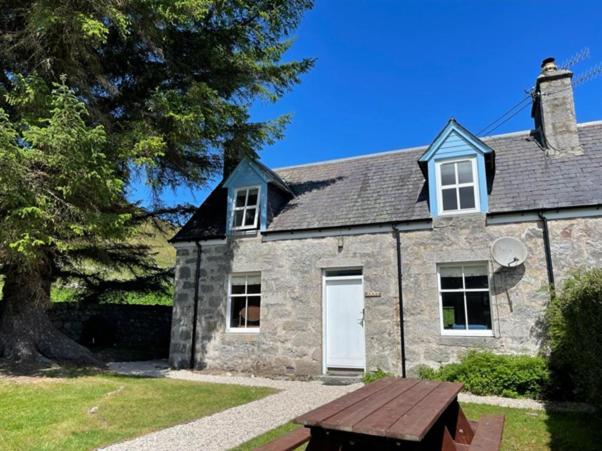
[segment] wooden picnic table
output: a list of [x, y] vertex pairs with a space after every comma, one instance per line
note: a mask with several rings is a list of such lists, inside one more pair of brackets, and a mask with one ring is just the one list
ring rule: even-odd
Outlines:
[[458, 393], [462, 390], [463, 384], [456, 383], [427, 381], [389, 377], [370, 384], [298, 417], [295, 421], [306, 427], [261, 448], [265, 450], [290, 450], [309, 440], [307, 451], [354, 450], [415, 450], [472, 451], [499, 450], [504, 417], [483, 417], [478, 423], [468, 421], [457, 400]]

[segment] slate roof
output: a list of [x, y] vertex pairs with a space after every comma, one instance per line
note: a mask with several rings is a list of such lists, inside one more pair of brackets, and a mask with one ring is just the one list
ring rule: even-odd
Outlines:
[[[296, 195], [273, 219], [267, 228], [269, 232], [410, 221], [430, 218], [426, 180], [419, 167], [418, 160], [428, 146], [423, 147], [274, 170], [288, 185]], [[597, 205], [602, 205], [602, 122], [579, 124], [580, 141], [584, 151], [584, 155], [555, 158], [547, 156], [529, 131], [490, 137], [481, 139], [495, 151], [495, 173], [489, 198], [489, 213], [498, 213]], [[219, 206], [212, 194], [190, 221], [174, 239], [174, 241], [212, 236], [224, 236], [226, 199]]]
[[189, 220], [170, 241], [172, 242], [185, 241], [190, 241], [206, 239], [217, 239], [225, 237], [226, 222], [227, 190], [222, 188], [221, 184], [219, 184], [196, 211]]

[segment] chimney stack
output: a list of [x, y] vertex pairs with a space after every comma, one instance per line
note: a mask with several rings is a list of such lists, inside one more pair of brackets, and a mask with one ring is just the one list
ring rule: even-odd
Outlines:
[[577, 155], [583, 153], [579, 140], [573, 95], [572, 78], [573, 74], [570, 70], [558, 69], [554, 58], [545, 58], [541, 65], [541, 72], [537, 78], [533, 100], [532, 112], [539, 141], [551, 156], [560, 157], [567, 155]]

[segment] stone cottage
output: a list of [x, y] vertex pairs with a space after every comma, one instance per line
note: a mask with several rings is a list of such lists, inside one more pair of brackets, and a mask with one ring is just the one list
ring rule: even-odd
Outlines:
[[[257, 161], [243, 160], [212, 193], [172, 241], [177, 250], [176, 283], [170, 354], [171, 366], [245, 371], [267, 374], [318, 375], [341, 370], [361, 372], [378, 368], [406, 375], [420, 365], [436, 366], [457, 359], [459, 355], [475, 347], [502, 353], [537, 353], [540, 347], [542, 315], [550, 297], [548, 288], [558, 286], [576, 268], [602, 265], [602, 122], [576, 124], [570, 71], [558, 69], [552, 59], [546, 59], [536, 82], [532, 103], [533, 130], [478, 138], [452, 118], [429, 146], [271, 170]], [[492, 257], [492, 243], [505, 236], [526, 248], [526, 259], [501, 263]]]

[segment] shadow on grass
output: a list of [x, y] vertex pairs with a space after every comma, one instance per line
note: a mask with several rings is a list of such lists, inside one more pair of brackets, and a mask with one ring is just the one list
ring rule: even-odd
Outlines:
[[545, 423], [549, 437], [549, 442], [548, 446], [551, 451], [565, 451], [569, 450], [592, 451], [596, 451], [602, 449], [601, 436], [602, 438], [602, 416], [598, 413], [555, 411], [546, 411], [547, 417]]
[[101, 375], [128, 378], [153, 378], [164, 377], [168, 365], [155, 362], [143, 362], [143, 367], [140, 369], [140, 362], [123, 362], [111, 365], [104, 369], [92, 367], [84, 367], [65, 364], [50, 363], [17, 363], [4, 359], [0, 359], [0, 380], [5, 379], [47, 378], [66, 379], [71, 379], [83, 377], [88, 377]]

